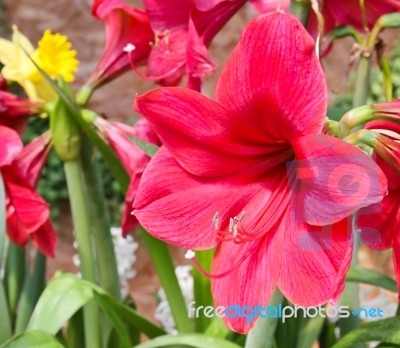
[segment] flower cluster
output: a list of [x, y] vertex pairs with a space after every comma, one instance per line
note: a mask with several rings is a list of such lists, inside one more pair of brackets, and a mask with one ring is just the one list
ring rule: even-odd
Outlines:
[[[215, 306], [255, 306], [269, 303], [277, 288], [290, 303], [306, 307], [338, 302], [345, 288], [345, 281], [355, 249], [355, 232], [359, 230], [365, 245], [378, 250], [392, 248], [398, 285], [400, 281], [400, 241], [398, 228], [400, 221], [400, 100], [366, 106], [366, 97], [360, 82], [366, 83], [371, 56], [375, 53], [385, 75], [385, 89], [390, 90], [386, 63], [380, 48], [378, 35], [384, 27], [400, 26], [400, 18], [386, 15], [400, 12], [400, 2], [396, 0], [350, 0], [346, 1], [320, 0], [300, 1], [309, 11], [301, 20], [288, 11], [300, 2], [284, 0], [143, 0], [143, 9], [134, 8], [119, 0], [93, 0], [92, 15], [105, 24], [106, 42], [104, 52], [81, 91], [75, 96], [70, 85], [78, 66], [77, 54], [66, 36], [46, 30], [36, 48], [14, 27], [11, 41], [0, 39], [0, 62], [4, 65], [0, 82], [0, 178], [4, 181], [8, 237], [23, 247], [30, 241], [47, 256], [53, 256], [57, 239], [50, 220], [50, 207], [34, 189], [52, 145], [65, 165], [71, 198], [76, 234], [83, 233], [88, 253], [99, 264], [84, 269], [100, 273], [87, 278], [107, 283], [112, 277], [102, 268], [117, 253], [120, 276], [124, 279], [134, 275], [132, 256], [138, 246], [133, 239], [121, 243], [119, 232], [125, 237], [140, 225], [154, 237], [167, 243], [187, 250], [187, 256], [202, 275], [209, 278]], [[318, 53], [320, 42], [349, 34], [357, 40], [360, 63], [354, 105], [339, 121], [328, 120], [328, 92], [326, 78]], [[132, 70], [143, 79], [154, 81], [159, 87], [134, 98], [133, 110], [141, 116], [133, 126], [115, 121], [88, 109], [91, 93], [128, 70]], [[76, 213], [81, 208], [89, 215], [102, 210], [102, 204], [85, 203], [84, 198], [97, 199], [102, 193], [96, 185], [92, 148], [87, 142], [95, 143], [123, 188], [125, 199], [120, 230], [111, 230], [116, 247], [107, 249], [103, 240], [91, 243], [96, 237], [95, 228], [107, 227], [106, 215], [94, 223]], [[204, 78], [215, 72], [216, 66], [208, 49], [223, 27], [248, 2], [256, 9], [218, 78], [213, 99], [200, 93]], [[50, 130], [24, 146], [19, 139], [32, 115], [50, 116]], [[224, 316], [224, 321], [233, 332], [246, 333], [255, 325], [244, 318]], [[214, 249], [211, 271], [205, 271], [196, 251]], [[177, 270], [184, 273], [185, 286], [192, 297], [193, 280], [188, 274], [189, 266]], [[169, 307], [162, 303], [156, 313], [169, 330], [173, 330], [171, 323], [163, 319]], [[8, 89], [12, 83], [18, 83], [25, 93], [15, 95]], [[105, 257], [96, 248], [110, 252]]]

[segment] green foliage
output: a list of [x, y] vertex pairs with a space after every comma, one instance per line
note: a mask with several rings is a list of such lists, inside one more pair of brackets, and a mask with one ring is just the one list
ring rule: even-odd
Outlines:
[[[38, 191], [51, 206], [52, 216], [53, 220], [56, 220], [60, 213], [60, 201], [68, 199], [68, 194], [62, 160], [57, 155], [53, 149], [48, 158], [40, 179], [38, 186]], [[105, 162], [99, 154], [97, 154], [100, 173], [103, 183], [107, 204], [110, 214], [112, 225], [119, 225], [122, 208], [123, 196], [120, 191], [118, 184], [113, 177]], [[46, 131], [49, 126], [49, 119], [32, 118], [23, 137], [24, 143], [28, 143], [36, 137]]]
[[[379, 66], [375, 66], [371, 69], [370, 86], [370, 94], [368, 98], [368, 104], [379, 103], [386, 101], [383, 87], [384, 83], [384, 76]], [[400, 40], [396, 40], [393, 50], [390, 54], [389, 62], [393, 87], [393, 98], [400, 98]], [[328, 110], [328, 118], [335, 120], [339, 120], [342, 115], [352, 108], [352, 87], [348, 91], [338, 98], [336, 104]], [[352, 85], [354, 78], [354, 74], [351, 74], [349, 78], [349, 87]]]

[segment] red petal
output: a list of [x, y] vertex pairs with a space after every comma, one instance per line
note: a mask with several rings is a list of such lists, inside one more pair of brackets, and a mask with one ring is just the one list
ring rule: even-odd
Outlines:
[[314, 225], [325, 225], [337, 222], [361, 208], [380, 201], [387, 194], [387, 183], [386, 178], [381, 170], [374, 161], [358, 148], [333, 137], [325, 135], [309, 135], [296, 139], [292, 143], [296, 158], [294, 162], [290, 164], [289, 175], [296, 174], [298, 180], [294, 182], [296, 215], [300, 222], [305, 221]]
[[189, 40], [187, 50], [187, 62], [189, 75], [195, 77], [202, 78], [213, 73], [216, 68], [216, 64], [213, 63], [208, 53], [208, 50], [203, 40], [199, 35], [192, 21], [190, 21], [189, 32]]
[[244, 137], [245, 128], [238, 127], [232, 114], [227, 113], [226, 109], [199, 93], [188, 89], [178, 88], [160, 88], [152, 91], [142, 96], [136, 98], [135, 108], [150, 122], [165, 146], [170, 150], [181, 166], [195, 175], [210, 176], [233, 173], [254, 164], [264, 161], [277, 162], [276, 158], [272, 160], [268, 153], [276, 152], [279, 162], [291, 157], [287, 151], [287, 146], [268, 144], [266, 139], [262, 142], [257, 143], [257, 139], [251, 138], [254, 132], [247, 132]]
[[161, 33], [168, 29], [168, 30], [182, 28], [187, 29], [189, 18], [189, 14], [194, 2], [193, 0], [180, 0], [179, 2], [175, 0], [143, 0], [144, 5], [147, 13], [151, 21], [151, 25], [154, 31]]
[[8, 200], [9, 198], [9, 205], [7, 213], [7, 224], [12, 219], [13, 230], [24, 235], [33, 233], [39, 229], [46, 221], [49, 217], [50, 212], [48, 204], [26, 183], [22, 186], [12, 178], [12, 171], [8, 171], [4, 176], [5, 180], [5, 184]]
[[132, 43], [136, 49], [131, 53], [133, 61], [138, 62], [148, 57], [150, 53], [151, 48], [149, 44], [154, 38], [154, 34], [151, 29], [148, 17], [144, 12], [129, 6], [120, 0], [95, 0], [92, 7], [92, 12], [95, 17], [101, 20], [105, 21], [106, 31], [106, 44], [104, 52], [100, 61], [89, 79], [88, 84], [97, 86], [115, 77], [130, 67], [128, 53], [123, 51], [125, 46]]
[[162, 147], [152, 159], [144, 172], [134, 204], [135, 215], [143, 226], [156, 237], [174, 245], [192, 249], [207, 249], [215, 246], [217, 242], [217, 232], [222, 239], [232, 239], [233, 234], [229, 230], [230, 220], [240, 216], [244, 219], [240, 222], [238, 238], [242, 240], [247, 239], [254, 239], [266, 233], [281, 215], [281, 209], [285, 209], [289, 196], [287, 192], [286, 177], [280, 173], [272, 173], [270, 177], [265, 177], [265, 170], [262, 166], [252, 168], [247, 171], [234, 176], [217, 178], [202, 178], [189, 174], [179, 165], [166, 148]]
[[159, 42], [153, 48], [148, 59], [147, 68], [147, 74], [150, 79], [158, 79], [162, 85], [168, 86], [177, 85], [181, 79], [185, 72], [185, 68], [187, 59], [187, 49], [188, 35], [187, 28], [183, 29], [175, 29], [168, 32], [165, 37], [161, 37]]
[[191, 12], [190, 16], [198, 34], [202, 39], [205, 45], [209, 46], [212, 40], [215, 36], [232, 16], [245, 4], [246, 0], [196, 0], [195, 8]]
[[331, 300], [336, 301], [344, 288], [344, 277], [350, 265], [352, 251], [351, 218], [343, 220], [332, 226], [317, 227], [298, 222], [293, 211], [289, 210], [283, 221], [282, 228], [285, 234], [285, 246], [282, 253], [282, 263], [278, 283], [278, 287], [289, 301], [295, 304], [303, 306], [317, 306]]
[[0, 168], [7, 165], [11, 164], [15, 158], [22, 149], [23, 145], [17, 133], [11, 129], [0, 125], [0, 144], [2, 144], [2, 149], [0, 155]]
[[400, 191], [391, 190], [387, 196], [380, 202], [372, 205], [360, 210], [357, 216], [358, 220], [357, 221], [358, 226], [361, 230], [361, 238], [364, 243], [371, 248], [379, 250], [384, 250], [392, 247], [397, 234], [398, 228], [400, 224], [400, 212], [399, 208], [400, 204]]
[[15, 162], [15, 166], [18, 167], [19, 172], [23, 177], [27, 179], [31, 187], [35, 188], [40, 177], [41, 172], [51, 149], [50, 140], [51, 140], [51, 136], [49, 131], [48, 131], [37, 137], [24, 147], [17, 157]]
[[38, 230], [31, 235], [32, 241], [35, 246], [44, 254], [49, 257], [54, 257], [58, 237], [49, 218]]
[[[212, 290], [215, 306], [225, 306], [231, 315], [234, 309], [231, 310], [227, 307], [237, 305], [254, 307], [259, 305], [267, 307], [276, 285], [280, 269], [280, 261], [283, 248], [283, 231], [274, 231], [276, 232], [267, 233], [266, 237], [256, 241], [242, 244], [238, 244], [231, 242], [227, 242], [220, 244], [215, 255], [212, 268], [212, 273], [220, 274], [237, 266], [231, 273], [219, 279], [212, 279]], [[230, 329], [240, 333], [247, 333], [254, 324], [255, 319], [246, 323], [246, 318], [230, 318], [226, 316], [223, 319]], [[251, 254], [240, 264], [236, 264], [242, 257], [246, 257], [247, 252]]]
[[278, 13], [260, 16], [250, 22], [244, 32], [236, 48], [227, 63], [218, 81], [216, 92], [216, 100], [227, 108], [233, 114], [232, 119], [238, 129], [247, 132], [249, 128], [267, 135], [270, 140], [276, 143], [286, 143], [300, 136], [320, 132], [325, 118], [327, 105], [327, 89], [324, 74], [315, 52], [314, 41], [305, 30], [299, 20], [293, 15]]
[[132, 176], [130, 184], [127, 193], [125, 197], [125, 202], [124, 209], [121, 222], [122, 234], [125, 237], [133, 230], [138, 226], [138, 221], [136, 217], [132, 213], [132, 208], [133, 204], [139, 185], [142, 173], [137, 173], [136, 175]]

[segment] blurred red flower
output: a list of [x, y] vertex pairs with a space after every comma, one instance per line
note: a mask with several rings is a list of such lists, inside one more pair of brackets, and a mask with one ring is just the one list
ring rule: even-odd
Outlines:
[[47, 133], [39, 137], [23, 148], [21, 142], [17, 133], [6, 127], [0, 126], [0, 138], [5, 151], [0, 159], [0, 171], [3, 178], [6, 192], [6, 208], [7, 230], [10, 239], [19, 246], [24, 247], [30, 239], [37, 248], [47, 256], [53, 257], [57, 240], [57, 236], [52, 226], [50, 219], [50, 210], [48, 205], [38, 193], [34, 190], [49, 150], [49, 134]]

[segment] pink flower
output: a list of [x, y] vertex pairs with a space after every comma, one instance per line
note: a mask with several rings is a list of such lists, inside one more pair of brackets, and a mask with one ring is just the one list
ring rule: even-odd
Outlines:
[[159, 140], [152, 130], [148, 122], [144, 119], [138, 121], [133, 127], [117, 122], [111, 122], [99, 117], [95, 122], [96, 125], [117, 155], [124, 167], [131, 177], [131, 181], [125, 199], [125, 206], [121, 223], [122, 231], [124, 237], [135, 228], [138, 224], [136, 217], [131, 214], [132, 206], [141, 178], [142, 174], [150, 159], [129, 137], [131, 136], [156, 145], [160, 145]]
[[28, 121], [28, 118], [39, 111], [39, 105], [36, 103], [28, 99], [20, 97], [16, 95], [0, 89], [0, 125], [6, 126], [12, 128], [21, 134], [25, 129], [26, 125]]
[[229, 19], [248, 0], [215, 0], [211, 1], [199, 0], [183, 0], [179, 2], [171, 0], [144, 0], [145, 7], [150, 19], [151, 25], [155, 34], [155, 41], [152, 46], [152, 50], [148, 59], [147, 68], [147, 74], [145, 78], [159, 81], [163, 85], [175, 85], [179, 83], [184, 74], [188, 74], [188, 88], [200, 89], [201, 79], [213, 72], [216, 67], [209, 56], [207, 48], [214, 37]]
[[95, 0], [92, 6], [92, 13], [96, 18], [105, 22], [106, 30], [106, 44], [104, 52], [101, 59], [92, 74], [87, 84], [93, 88], [95, 88], [108, 81], [116, 77], [128, 69], [130, 64], [128, 54], [125, 48], [130, 44], [134, 46], [134, 50], [131, 54], [131, 58], [137, 63], [147, 59], [151, 49], [150, 44], [154, 37], [147, 15], [142, 11], [138, 9], [132, 8], [120, 0]]
[[[160, 88], [136, 98], [136, 108], [150, 123], [164, 145], [151, 160], [144, 173], [134, 203], [134, 212], [140, 223], [155, 237], [184, 248], [202, 250], [216, 247], [212, 270], [212, 290], [216, 306], [267, 304], [276, 285], [292, 303], [305, 306], [322, 304], [338, 298], [344, 287], [344, 278], [351, 259], [352, 247], [348, 216], [360, 208], [381, 200], [386, 193], [386, 178], [376, 164], [359, 149], [338, 139], [321, 134], [327, 107], [327, 89], [323, 71], [315, 54], [314, 42], [297, 19], [291, 15], [277, 13], [256, 18], [249, 24], [218, 80], [215, 102], [197, 92], [181, 88]], [[245, 333], [253, 326], [243, 318], [225, 318], [225, 322], [234, 330]]]
[[[22, 144], [13, 146], [20, 151], [13, 153], [12, 161], [0, 162], [0, 170], [3, 177], [7, 196], [6, 202], [7, 208], [6, 214], [7, 222], [7, 231], [9, 236], [12, 241], [22, 247], [24, 247], [30, 239], [37, 248], [47, 256], [54, 257], [54, 252], [57, 240], [57, 236], [52, 226], [50, 219], [50, 210], [48, 205], [38, 193], [34, 190], [49, 150], [50, 138], [48, 132], [37, 138], [22, 149]], [[0, 135], [10, 133], [10, 129], [0, 126]], [[16, 140], [12, 141], [17, 144]]]

